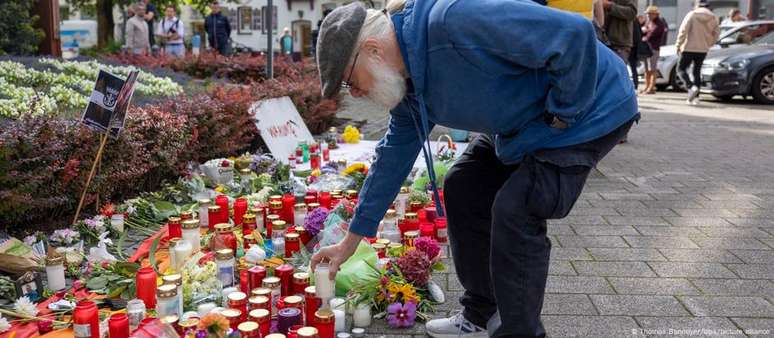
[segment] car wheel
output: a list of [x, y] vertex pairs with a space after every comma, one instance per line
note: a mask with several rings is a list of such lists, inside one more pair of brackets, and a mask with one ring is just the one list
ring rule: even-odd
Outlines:
[[685, 85], [681, 78], [676, 74], [677, 72], [676, 66], [671, 70], [670, 75], [670, 84], [672, 87], [674, 91], [683, 92], [687, 91], [686, 90]]
[[734, 95], [715, 95], [713, 94], [714, 97], [724, 102], [731, 102], [733, 99]]
[[774, 67], [770, 67], [762, 70], [755, 76], [753, 82], [752, 94], [756, 102], [767, 104], [774, 104]]

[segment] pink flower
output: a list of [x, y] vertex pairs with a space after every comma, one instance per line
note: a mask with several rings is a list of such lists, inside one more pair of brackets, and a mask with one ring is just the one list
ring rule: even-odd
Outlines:
[[440, 252], [440, 247], [437, 242], [437, 241], [432, 238], [428, 237], [420, 237], [414, 241], [414, 246], [417, 250], [425, 253], [432, 260], [436, 258]]
[[414, 325], [416, 317], [416, 304], [412, 301], [410, 301], [404, 305], [398, 302], [392, 304], [388, 306], [387, 311], [388, 312], [387, 319], [389, 326], [393, 328], [404, 328], [411, 327]]

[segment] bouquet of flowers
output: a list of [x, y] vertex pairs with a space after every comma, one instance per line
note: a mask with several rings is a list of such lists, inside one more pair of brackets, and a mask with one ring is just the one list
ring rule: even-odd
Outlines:
[[205, 255], [200, 252], [190, 258], [182, 268], [183, 284], [183, 302], [186, 310], [195, 310], [198, 304], [206, 302], [216, 301], [221, 289], [221, 285], [217, 277], [217, 268], [215, 263], [211, 260], [199, 265], [200, 259]]

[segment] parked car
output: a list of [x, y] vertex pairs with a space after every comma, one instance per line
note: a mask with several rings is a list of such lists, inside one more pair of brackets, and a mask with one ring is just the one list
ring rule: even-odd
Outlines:
[[738, 94], [746, 97], [751, 96], [758, 102], [768, 104], [774, 104], [774, 31], [756, 40], [752, 45], [730, 49], [716, 50], [709, 54], [703, 65], [701, 72], [701, 92], [710, 94], [722, 100], [728, 101]]
[[[729, 48], [734, 48], [746, 45], [757, 38], [766, 34], [774, 30], [774, 20], [764, 20], [760, 21], [744, 21], [720, 26], [721, 32], [718, 42], [710, 52], [710, 54], [715, 50]], [[674, 44], [661, 47], [658, 68], [656, 84], [658, 90], [664, 90], [671, 86], [674, 90], [684, 90], [684, 86], [682, 82], [676, 74], [676, 68], [678, 60], [678, 56], [676, 52], [676, 46]], [[639, 74], [644, 74], [644, 67], [640, 66], [638, 69]]]

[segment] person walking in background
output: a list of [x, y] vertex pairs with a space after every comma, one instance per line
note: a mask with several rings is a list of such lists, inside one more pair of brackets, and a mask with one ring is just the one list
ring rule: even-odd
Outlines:
[[[676, 47], [677, 52], [680, 56], [678, 66], [678, 75], [685, 85], [688, 90], [688, 103], [693, 105], [698, 104], [699, 98], [699, 87], [701, 83], [701, 70], [703, 62], [710, 48], [715, 44], [719, 37], [720, 32], [717, 18], [709, 8], [708, 0], [698, 0], [696, 8], [687, 14], [682, 22], [677, 36]], [[688, 66], [692, 66], [693, 79], [692, 81], [687, 71]]]
[[668, 26], [664, 19], [660, 17], [658, 7], [654, 6], [649, 6], [646, 11], [648, 19], [644, 27], [642, 41], [645, 42], [650, 49], [651, 55], [645, 62], [645, 67], [646, 71], [645, 78], [646, 85], [642, 92], [645, 94], [654, 94], [656, 91], [656, 81], [658, 69], [657, 67], [660, 54], [660, 47], [664, 45], [668, 31]]
[[126, 35], [125, 40], [127, 49], [131, 54], [142, 55], [147, 55], [150, 47], [147, 22], [145, 20], [145, 3], [136, 3], [133, 7], [134, 16], [127, 20]]
[[231, 31], [230, 24], [228, 18], [222, 15], [219, 3], [218, 1], [213, 1], [210, 6], [211, 12], [212, 13], [205, 18], [205, 29], [210, 47], [215, 49], [222, 55], [228, 55], [230, 51], [229, 44], [228, 43]]
[[636, 20], [632, 22], [633, 27], [632, 32], [632, 48], [629, 55], [628, 62], [633, 83], [636, 90], [639, 86], [639, 77], [638, 68], [639, 62], [647, 58], [650, 54], [649, 50], [641, 48], [642, 28], [644, 20], [644, 16], [638, 15]]
[[281, 50], [281, 54], [284, 55], [288, 55], [292, 54], [293, 40], [293, 39], [290, 33], [290, 29], [286, 26], [283, 30], [283, 34], [282, 35], [279, 39]]
[[152, 47], [156, 45], [154, 30], [155, 24], [155, 20], [157, 15], [157, 11], [155, 6], [148, 0], [142, 0], [145, 5], [145, 11], [144, 18], [148, 26], [148, 36], [150, 46]]
[[625, 63], [628, 63], [633, 43], [632, 39], [633, 29], [632, 22], [636, 19], [637, 11], [636, 5], [633, 0], [600, 0], [605, 11], [605, 17], [604, 21], [606, 34], [609, 41], [609, 47], [614, 50]]
[[174, 7], [170, 5], [168, 5], [165, 10], [165, 16], [159, 23], [157, 31], [162, 38], [165, 54], [177, 57], [183, 57], [185, 54], [185, 47], [183, 42], [184, 34], [184, 25], [176, 15], [176, 11]]
[[722, 24], [725, 25], [729, 25], [734, 23], [737, 22], [747, 21], [747, 19], [738, 8], [737, 8], [730, 10], [728, 16], [724, 19]]

